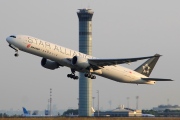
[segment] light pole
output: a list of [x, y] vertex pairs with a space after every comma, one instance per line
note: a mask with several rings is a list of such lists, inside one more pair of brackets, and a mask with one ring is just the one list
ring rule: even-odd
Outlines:
[[79, 98], [77, 98], [78, 102], [78, 110], [79, 108]]
[[52, 88], [50, 88], [50, 117], [52, 114], [52, 109], [51, 107], [52, 103]]
[[19, 108], [18, 110], [18, 117], [19, 115]]
[[138, 110], [138, 102], [139, 96], [136, 96], [137, 101], [136, 102], [136, 110]]
[[169, 97], [167, 100], [167, 105], [169, 105]]
[[109, 108], [111, 111], [111, 106], [112, 102], [110, 99], [109, 102], [110, 108]]
[[98, 98], [98, 117], [99, 115], [99, 90], [97, 90]]
[[127, 108], [129, 108], [129, 97], [127, 97]]
[[92, 97], [93, 101], [93, 110], [94, 108], [94, 101], [95, 97]]
[[50, 115], [50, 99], [48, 99], [48, 115]]

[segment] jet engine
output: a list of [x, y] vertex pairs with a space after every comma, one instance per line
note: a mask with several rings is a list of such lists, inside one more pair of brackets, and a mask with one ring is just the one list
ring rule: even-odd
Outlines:
[[87, 59], [77, 56], [74, 56], [72, 59], [72, 64], [80, 68], [85, 69], [89, 67], [90, 67], [90, 65]]
[[52, 70], [59, 68], [60, 65], [56, 62], [49, 60], [45, 58], [44, 57], [41, 61], [41, 65], [45, 68]]

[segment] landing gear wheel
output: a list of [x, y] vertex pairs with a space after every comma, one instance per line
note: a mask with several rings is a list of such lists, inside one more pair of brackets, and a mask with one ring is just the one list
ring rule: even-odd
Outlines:
[[91, 79], [96, 79], [96, 76], [92, 76]]
[[89, 73], [85, 73], [84, 76], [92, 79], [96, 79], [96, 76], [90, 73], [88, 74]]
[[74, 76], [73, 73], [71, 78], [75, 79], [75, 74]]
[[78, 76], [74, 76], [73, 78], [74, 80], [78, 79]]
[[78, 75], [77, 77], [76, 75], [76, 79], [79, 79]]
[[69, 74], [66, 76], [71, 78], [71, 76], [73, 75]]
[[14, 56], [17, 57], [20, 55], [17, 53], [15, 53]]
[[87, 72], [86, 74], [84, 74], [85, 77], [89, 77], [88, 76]]
[[91, 78], [91, 74], [87, 74], [89, 75], [86, 77]]
[[74, 79], [75, 80], [79, 79], [79, 77], [75, 75], [75, 70], [71, 69], [72, 74], [71, 72], [71, 74], [67, 74], [67, 77], [70, 78]]

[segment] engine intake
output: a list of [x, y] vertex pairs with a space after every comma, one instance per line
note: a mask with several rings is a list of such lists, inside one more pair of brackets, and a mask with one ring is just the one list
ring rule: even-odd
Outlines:
[[72, 65], [76, 66], [80, 68], [85, 69], [89, 67], [90, 67], [90, 65], [87, 59], [77, 56], [74, 56], [72, 59]]
[[60, 65], [56, 62], [49, 60], [45, 58], [44, 57], [41, 61], [41, 65], [45, 68], [52, 70], [59, 68]]

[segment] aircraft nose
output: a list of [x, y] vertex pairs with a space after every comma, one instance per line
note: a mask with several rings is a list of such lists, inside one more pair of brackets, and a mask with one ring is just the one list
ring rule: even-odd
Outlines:
[[9, 43], [11, 43], [13, 39], [16, 39], [16, 36], [14, 35], [12, 35], [8, 37], [7, 36], [6, 41]]
[[11, 40], [11, 38], [9, 37], [7, 37], [6, 40], [9, 44]]

